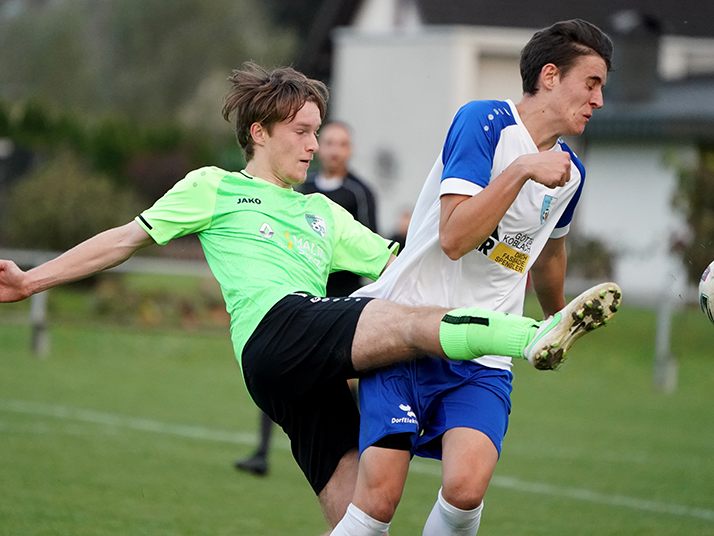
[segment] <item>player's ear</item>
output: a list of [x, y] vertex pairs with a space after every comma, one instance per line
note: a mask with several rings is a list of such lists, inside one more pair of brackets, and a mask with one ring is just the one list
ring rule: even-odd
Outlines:
[[254, 144], [254, 145], [263, 146], [266, 140], [266, 130], [261, 123], [255, 122], [251, 124], [249, 131]]
[[560, 70], [555, 64], [551, 63], [547, 63], [542, 67], [539, 78], [539, 87], [547, 90], [551, 90], [559, 80], [560, 74]]

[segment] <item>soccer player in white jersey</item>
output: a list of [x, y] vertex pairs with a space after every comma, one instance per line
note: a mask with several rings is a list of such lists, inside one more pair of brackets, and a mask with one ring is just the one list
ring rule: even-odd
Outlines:
[[[586, 176], [580, 160], [559, 137], [581, 135], [594, 111], [603, 106], [603, 90], [611, 62], [612, 42], [601, 30], [584, 20], [562, 21], [536, 33], [522, 51], [520, 64], [524, 94], [518, 105], [508, 101], [472, 101], [457, 112], [440, 153], [419, 197], [408, 232], [407, 247], [378, 281], [358, 291], [354, 295], [382, 298], [405, 304], [462, 307], [468, 304], [520, 315], [529, 272], [545, 316], [554, 314], [564, 306], [565, 240]], [[411, 455], [442, 459], [442, 487], [424, 528], [424, 536], [473, 535], [478, 531], [485, 493], [501, 451], [511, 406], [511, 358], [491, 354], [471, 361], [455, 363], [426, 358], [376, 371], [360, 380], [361, 423], [359, 476], [353, 501], [333, 535], [385, 535], [402, 494]], [[615, 285], [602, 288], [602, 299], [620, 296]], [[557, 187], [547, 181], [553, 177], [563, 178]], [[552, 368], [547, 359], [536, 367]]]

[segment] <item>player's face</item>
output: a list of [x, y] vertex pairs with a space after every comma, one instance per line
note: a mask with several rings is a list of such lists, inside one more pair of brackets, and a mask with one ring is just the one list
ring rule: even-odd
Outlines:
[[342, 126], [338, 124], [331, 124], [326, 126], [321, 130], [319, 154], [321, 166], [325, 175], [330, 176], [345, 173], [347, 168], [348, 162], [351, 156], [351, 144], [350, 133]]
[[300, 184], [305, 181], [308, 168], [315, 152], [318, 150], [317, 133], [321, 123], [321, 117], [317, 104], [307, 101], [290, 121], [284, 121], [274, 124], [270, 133], [266, 133], [265, 138], [264, 149], [271, 177], [265, 177], [275, 179], [283, 184], [290, 185]]
[[553, 93], [553, 104], [562, 123], [559, 134], [564, 135], [578, 135], [582, 134], [594, 111], [603, 106], [603, 89], [607, 79], [607, 68], [603, 59], [596, 55], [580, 56], [574, 66], [563, 76], [559, 77]]

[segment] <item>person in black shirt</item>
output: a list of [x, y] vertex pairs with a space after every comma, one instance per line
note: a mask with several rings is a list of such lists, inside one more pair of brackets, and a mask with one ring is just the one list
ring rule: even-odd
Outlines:
[[[352, 153], [351, 129], [345, 122], [333, 121], [321, 126], [318, 152], [320, 167], [316, 173], [309, 174], [305, 183], [297, 189], [304, 194], [321, 193], [347, 210], [358, 221], [377, 233], [377, 223], [375, 197], [369, 187], [349, 170], [349, 163]], [[327, 284], [327, 296], [347, 296], [361, 286], [360, 276], [349, 272], [334, 272], [329, 278]]]

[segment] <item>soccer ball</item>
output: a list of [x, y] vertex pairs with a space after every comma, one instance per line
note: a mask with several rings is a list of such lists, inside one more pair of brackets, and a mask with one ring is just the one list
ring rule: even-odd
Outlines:
[[712, 323], [714, 323], [714, 260], [703, 272], [699, 285], [699, 302], [702, 310], [707, 316]]

